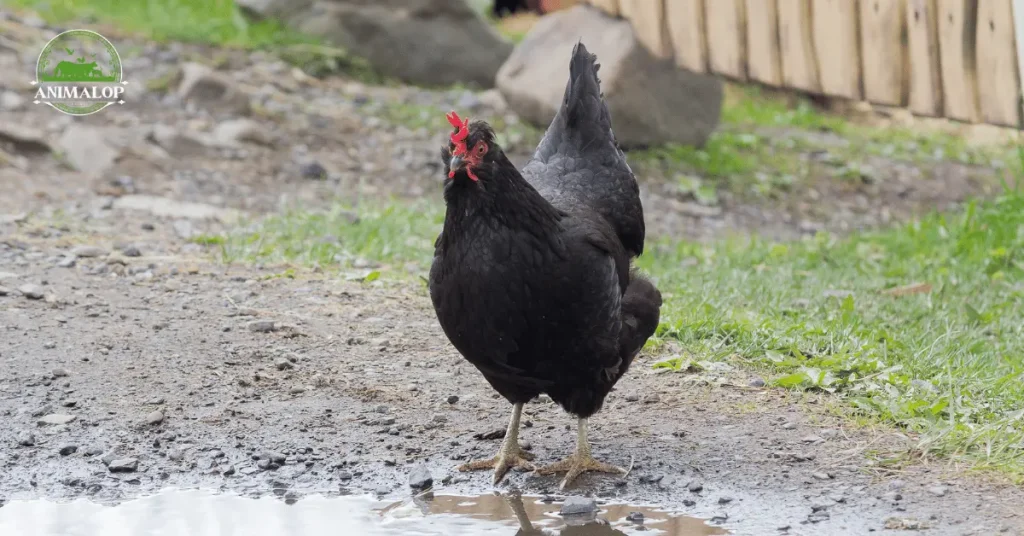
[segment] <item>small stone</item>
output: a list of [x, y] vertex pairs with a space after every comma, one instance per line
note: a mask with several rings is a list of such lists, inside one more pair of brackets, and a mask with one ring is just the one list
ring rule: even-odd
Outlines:
[[928, 487], [928, 492], [934, 496], [941, 497], [945, 496], [948, 492], [948, 488], [944, 486], [939, 485], [939, 486]]
[[290, 388], [289, 392], [294, 395], [303, 394], [306, 390], [306, 388], [302, 386], [294, 386]]
[[226, 477], [231, 476], [235, 474], [236, 470], [234, 466], [230, 466], [225, 470], [223, 471], [222, 475]]
[[62, 414], [50, 414], [43, 417], [38, 420], [38, 425], [65, 425], [75, 421], [78, 417], [76, 415]]
[[259, 458], [268, 460], [274, 464], [283, 465], [285, 464], [287, 458], [284, 454], [274, 451], [268, 451], [260, 454]]
[[225, 121], [221, 123], [214, 129], [213, 134], [214, 139], [220, 144], [229, 146], [236, 145], [241, 142], [252, 142], [258, 144], [267, 146], [272, 145], [272, 139], [261, 124], [253, 120], [246, 118], [237, 118]]
[[300, 173], [303, 178], [309, 179], [322, 180], [327, 178], [328, 171], [317, 161], [311, 161], [302, 165], [301, 168]]
[[787, 430], [791, 430], [795, 429], [797, 425], [795, 423], [791, 422], [787, 422], [782, 425], [782, 428]]
[[31, 283], [27, 283], [20, 286], [18, 289], [21, 294], [27, 298], [33, 300], [39, 300], [44, 298], [45, 296], [43, 289], [39, 286]]
[[12, 111], [20, 109], [24, 105], [25, 99], [18, 94], [12, 91], [2, 91], [0, 94], [0, 110]]
[[660, 402], [660, 397], [656, 392], [644, 397], [643, 404], [651, 404]]
[[69, 372], [65, 369], [61, 368], [56, 368], [51, 373], [54, 379], [61, 378], [69, 376]]
[[158, 424], [163, 423], [165, 416], [162, 410], [157, 410], [150, 413], [146, 416], [146, 420], [147, 424], [154, 425]]
[[288, 359], [283, 357], [279, 357], [274, 360], [274, 364], [276, 369], [282, 371], [286, 370], [290, 370], [294, 368], [294, 364]]
[[127, 257], [140, 257], [141, 253], [140, 249], [136, 246], [132, 245], [127, 245], [121, 249], [122, 254]]
[[108, 465], [108, 471], [115, 473], [121, 473], [134, 472], [138, 470], [139, 460], [136, 458], [124, 458], [122, 459], [116, 459], [111, 461]]
[[827, 502], [823, 500], [814, 502], [811, 506], [812, 512], [816, 512], [823, 511], [827, 509], [831, 506], [831, 502]]
[[104, 249], [100, 247], [92, 245], [80, 245], [82, 246], [77, 246], [71, 250], [71, 254], [80, 258], [93, 258], [106, 256], [109, 253]]
[[645, 517], [643, 513], [639, 512], [631, 512], [626, 516], [626, 520], [639, 525], [643, 524]]
[[459, 401], [459, 397], [455, 395], [451, 395], [447, 397], [446, 402], [451, 405], [455, 404]]
[[424, 465], [420, 464], [413, 468], [409, 475], [409, 486], [414, 489], [419, 490], [424, 490], [430, 488], [433, 484], [433, 479], [428, 468]]
[[71, 268], [75, 266], [77, 262], [76, 256], [68, 255], [63, 257], [57, 261], [56, 266], [60, 268]]
[[180, 82], [177, 91], [177, 96], [183, 101], [191, 102], [208, 109], [229, 114], [246, 115], [252, 111], [248, 95], [230, 77], [217, 72], [205, 65], [198, 63], [186, 63], [181, 66]]
[[184, 457], [184, 451], [179, 448], [172, 448], [167, 450], [167, 455], [168, 459], [172, 461], [181, 461]]
[[248, 323], [247, 327], [249, 331], [261, 333], [273, 332], [276, 328], [275, 322], [270, 320], [256, 320]]
[[36, 441], [35, 435], [28, 431], [24, 431], [19, 433], [17, 437], [17, 443], [21, 446], [30, 447], [35, 445]]
[[811, 444], [815, 444], [824, 442], [825, 440], [819, 436], [815, 435], [811, 435], [805, 437], [801, 439], [802, 442]]
[[196, 233], [191, 221], [183, 219], [173, 221], [172, 226], [175, 232], [178, 237], [186, 240], [192, 238]]
[[59, 454], [62, 456], [68, 456], [77, 452], [78, 448], [76, 445], [64, 445], [59, 450]]
[[640, 401], [640, 399], [639, 395], [635, 394], [631, 394], [626, 396], [625, 400], [628, 402], [635, 402]]
[[695, 501], [691, 499], [685, 499], [682, 501], [685, 507], [693, 507], [696, 505], [696, 501]]
[[758, 388], [765, 387], [766, 383], [765, 380], [759, 377], [756, 377], [749, 382], [749, 386], [752, 387]]
[[561, 507], [560, 514], [564, 516], [575, 515], [583, 515], [595, 513], [598, 511], [596, 500], [592, 498], [576, 496], [571, 496], [566, 498]]
[[821, 480], [828, 480], [832, 478], [831, 474], [824, 472], [816, 472], [811, 475], [816, 479]]
[[718, 504], [722, 504], [722, 505], [730, 503], [734, 500], [732, 497], [728, 496], [723, 496], [718, 499]]
[[691, 482], [688, 486], [688, 490], [693, 493], [698, 493], [702, 491], [703, 489], [703, 485], [699, 482], [694, 481], [696, 482]]

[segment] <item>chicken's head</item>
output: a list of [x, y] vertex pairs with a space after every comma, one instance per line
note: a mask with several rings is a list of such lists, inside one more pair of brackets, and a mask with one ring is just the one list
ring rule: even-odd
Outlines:
[[445, 162], [448, 179], [453, 179], [462, 171], [472, 181], [479, 181], [478, 173], [490, 159], [492, 149], [500, 151], [494, 142], [494, 133], [487, 123], [480, 121], [476, 121], [471, 124], [468, 119], [462, 119], [453, 111], [446, 115], [449, 122], [455, 129], [450, 137], [449, 144], [442, 156]]

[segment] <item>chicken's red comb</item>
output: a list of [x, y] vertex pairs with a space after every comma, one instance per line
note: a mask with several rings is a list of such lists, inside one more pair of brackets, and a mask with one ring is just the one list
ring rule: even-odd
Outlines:
[[467, 152], [467, 149], [465, 141], [469, 134], [468, 124], [470, 119], [461, 120], [455, 111], [452, 111], [445, 115], [450, 124], [458, 130], [450, 136], [450, 140], [456, 146], [452, 155], [461, 155]]

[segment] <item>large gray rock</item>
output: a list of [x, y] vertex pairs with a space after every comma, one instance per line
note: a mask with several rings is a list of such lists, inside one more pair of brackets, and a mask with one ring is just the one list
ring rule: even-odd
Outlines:
[[642, 46], [629, 22], [611, 17], [592, 7], [581, 5], [542, 17], [517, 47], [497, 74], [497, 86], [510, 108], [527, 121], [542, 127], [549, 125], [561, 103], [568, 76], [568, 67], [574, 45], [580, 40], [596, 55], [601, 66], [599, 73], [605, 98], [611, 112], [616, 140], [624, 147], [640, 147], [671, 142], [702, 146], [717, 126], [720, 116], [723, 95], [722, 82], [713, 76], [694, 73], [677, 68], [671, 60], [656, 58]]
[[368, 61], [380, 73], [409, 82], [430, 85], [450, 85], [456, 83], [474, 83], [484, 87], [493, 87], [496, 73], [511, 51], [513, 46], [501, 37], [463, 0], [238, 0], [238, 4], [250, 15], [277, 18], [299, 31], [318, 36]]

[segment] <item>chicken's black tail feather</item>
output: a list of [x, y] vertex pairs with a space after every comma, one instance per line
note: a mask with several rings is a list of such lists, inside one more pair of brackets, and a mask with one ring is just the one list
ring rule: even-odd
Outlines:
[[572, 134], [572, 138], [580, 144], [579, 150], [584, 151], [588, 149], [607, 150], [607, 143], [614, 143], [614, 135], [611, 128], [610, 113], [604, 101], [600, 86], [600, 80], [597, 73], [600, 67], [596, 56], [588, 51], [581, 40], [574, 47], [570, 64], [570, 74], [557, 120], [562, 128]]

